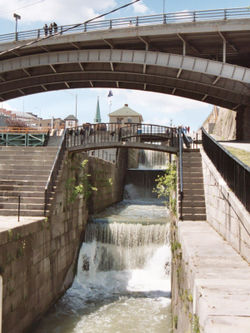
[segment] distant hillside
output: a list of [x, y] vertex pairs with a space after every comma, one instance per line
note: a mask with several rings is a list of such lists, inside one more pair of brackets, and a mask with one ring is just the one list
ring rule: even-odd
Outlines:
[[214, 106], [212, 111], [203, 124], [203, 126], [208, 133], [213, 135], [216, 139], [221, 140], [232, 140], [236, 139], [236, 112], [231, 110], [215, 106]]

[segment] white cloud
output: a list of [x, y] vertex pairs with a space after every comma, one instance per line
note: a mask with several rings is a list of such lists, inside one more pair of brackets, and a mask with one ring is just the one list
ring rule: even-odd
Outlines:
[[145, 12], [149, 11], [149, 8], [141, 1], [142, 2], [138, 2], [134, 4], [133, 5], [133, 6], [135, 13], [142, 14], [147, 13]]
[[103, 13], [103, 11], [116, 7], [116, 0], [107, 0], [103, 1], [97, 0], [49, 0], [12, 0], [7, 2], [6, 0], [0, 0], [0, 7], [5, 9], [0, 11], [0, 18], [12, 19], [13, 13], [16, 12], [21, 15], [22, 19], [26, 24], [39, 21], [42, 22], [46, 22], [55, 21], [60, 24], [68, 24], [82, 22], [99, 14]]

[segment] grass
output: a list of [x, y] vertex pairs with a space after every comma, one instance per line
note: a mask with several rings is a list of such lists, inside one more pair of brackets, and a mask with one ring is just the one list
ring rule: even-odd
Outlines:
[[248, 166], [250, 166], [250, 152], [240, 149], [231, 147], [229, 146], [225, 146], [223, 147], [229, 151], [229, 152], [235, 156], [245, 164]]

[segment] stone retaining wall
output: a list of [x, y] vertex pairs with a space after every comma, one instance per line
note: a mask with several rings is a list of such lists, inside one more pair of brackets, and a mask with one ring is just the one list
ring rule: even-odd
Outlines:
[[248, 333], [250, 325], [249, 306], [250, 308], [250, 288], [249, 284], [250, 274], [249, 264], [205, 221], [178, 221], [173, 229], [172, 248], [172, 313], [174, 333], [213, 333], [217, 332], [224, 333], [233, 332]]
[[222, 237], [226, 239], [232, 246], [236, 250], [250, 263], [250, 215], [242, 204], [235, 195], [229, 188], [213, 164], [207, 156], [204, 151], [201, 151], [203, 164], [204, 186], [205, 192], [207, 219], [208, 221]]
[[[73, 202], [69, 201], [71, 190], [69, 180], [77, 178], [80, 162], [88, 156], [78, 153], [66, 157], [63, 163], [63, 167], [60, 173], [56, 189], [55, 197], [52, 203], [49, 219], [34, 218], [34, 222], [21, 225], [15, 228], [0, 233], [0, 273], [3, 278], [3, 333], [12, 333], [27, 332], [32, 323], [40, 318], [61, 295], [69, 288], [73, 281], [78, 253], [83, 237], [88, 215], [88, 211], [85, 200], [82, 195]], [[107, 177], [112, 178], [112, 184], [107, 187], [99, 186], [97, 195], [93, 196], [92, 203], [99, 210], [121, 199], [123, 181], [126, 169], [126, 160], [121, 152], [118, 162], [122, 165], [111, 164], [97, 159], [89, 161], [89, 170], [94, 177], [101, 172], [104, 183]]]

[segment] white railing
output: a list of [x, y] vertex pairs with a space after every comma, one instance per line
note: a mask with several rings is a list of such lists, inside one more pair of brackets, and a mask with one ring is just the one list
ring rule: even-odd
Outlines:
[[[186, 11], [160, 14], [145, 16], [141, 16], [122, 18], [118, 18], [107, 20], [98, 20], [87, 23], [85, 22], [76, 24], [57, 26], [56, 32], [52, 30], [51, 37], [55, 34], [68, 34], [85, 32], [119, 28], [128, 28], [148, 25], [177, 23], [202, 21], [217, 20], [240, 19], [250, 17], [250, 7], [242, 7], [240, 8], [220, 9], [210, 10]], [[10, 42], [16, 40], [38, 39], [51, 36], [45, 32], [43, 28], [39, 29], [9, 33], [0, 35], [0, 42]]]

